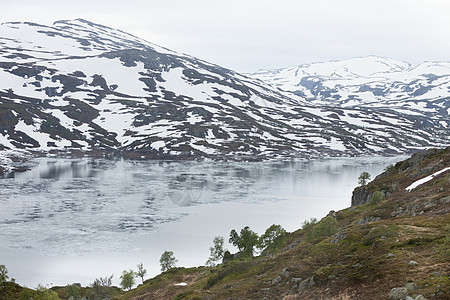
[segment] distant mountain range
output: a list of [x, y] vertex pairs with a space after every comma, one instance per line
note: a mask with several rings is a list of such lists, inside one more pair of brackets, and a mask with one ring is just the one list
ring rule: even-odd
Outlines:
[[261, 70], [250, 75], [285, 91], [289, 91], [308, 99], [311, 103], [326, 105], [337, 105], [344, 108], [355, 107], [366, 107], [395, 109], [406, 114], [416, 114], [440, 121], [437, 127], [448, 128], [450, 124], [449, 114], [450, 110], [450, 62], [425, 62], [413, 67], [408, 63], [387, 58], [369, 56], [345, 60], [301, 65], [297, 67], [273, 70]]
[[110, 153], [139, 158], [187, 158], [209, 157], [215, 159], [242, 159], [246, 160], [288, 157], [312, 158], [330, 156], [406, 153], [414, 149], [450, 144], [449, 113], [450, 63], [425, 63], [413, 68], [409, 64], [376, 57], [359, 58], [343, 61], [305, 65], [296, 68], [257, 72], [249, 75], [243, 75], [199, 59], [163, 48], [121, 31], [78, 19], [70, 21], [57, 21], [51, 26], [28, 23], [4, 23], [0, 27], [0, 149], [4, 153], [10, 150], [54, 152], [71, 151]]

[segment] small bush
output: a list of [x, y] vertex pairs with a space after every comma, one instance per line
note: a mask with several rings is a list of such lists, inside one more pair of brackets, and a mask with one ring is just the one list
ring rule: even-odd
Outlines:
[[310, 241], [322, 239], [330, 236], [338, 231], [338, 224], [335, 218], [330, 216], [328, 216], [315, 223], [316, 219], [311, 219], [311, 222], [305, 222], [303, 225], [303, 229], [306, 230], [306, 240]]
[[179, 300], [186, 299], [195, 300], [199, 299], [197, 300], [203, 299], [197, 295], [196, 295], [195, 291], [187, 291], [182, 293], [181, 293], [177, 295], [174, 299], [175, 300]]
[[383, 236], [387, 238], [388, 237], [396, 236], [397, 235], [396, 231], [390, 228], [378, 228], [373, 231], [369, 233], [363, 237], [363, 245], [365, 246], [369, 246], [377, 239]]
[[208, 289], [210, 288], [226, 277], [231, 275], [235, 275], [239, 274], [244, 273], [251, 269], [253, 265], [251, 261], [246, 260], [248, 261], [232, 263], [228, 265], [220, 270], [215, 275], [208, 278], [207, 283], [204, 289]]
[[428, 236], [424, 237], [412, 238], [408, 240], [396, 245], [392, 245], [391, 248], [399, 247], [414, 246], [420, 246], [432, 243], [436, 241], [439, 243], [441, 240], [445, 240], [445, 236], [439, 235], [441, 236]]
[[383, 201], [385, 197], [384, 198], [384, 193], [380, 191], [376, 191], [373, 195], [370, 201], [369, 200], [369, 205], [373, 205], [377, 204], [378, 205]]

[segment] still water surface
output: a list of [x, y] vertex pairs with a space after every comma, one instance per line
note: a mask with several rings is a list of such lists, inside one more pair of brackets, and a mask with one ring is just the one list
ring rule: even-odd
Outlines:
[[[301, 222], [312, 217], [322, 218], [331, 209], [337, 210], [350, 206], [351, 193], [357, 182], [357, 178], [362, 171], [368, 171], [373, 177], [378, 174], [389, 164], [397, 162], [405, 157], [375, 157], [296, 161], [262, 162], [255, 163], [139, 161], [90, 159], [37, 159], [32, 170], [14, 175], [0, 180], [0, 263], [5, 264], [18, 283], [33, 287], [39, 283], [61, 285], [77, 282], [87, 285], [96, 278], [114, 273], [116, 283], [123, 269], [136, 269], [136, 265], [142, 262], [152, 276], [159, 272], [159, 257], [164, 250], [172, 250], [179, 261], [178, 266], [191, 266], [202, 265], [208, 257], [213, 237], [219, 235], [224, 236], [226, 240], [231, 229], [239, 229], [247, 225], [260, 234], [273, 223], [280, 224], [289, 232], [300, 228]], [[227, 245], [228, 249], [235, 251], [232, 246]]]

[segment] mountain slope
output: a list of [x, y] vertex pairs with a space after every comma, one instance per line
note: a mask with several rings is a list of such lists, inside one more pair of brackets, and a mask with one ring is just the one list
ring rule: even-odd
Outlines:
[[71, 21], [57, 21], [52, 27], [31, 23], [5, 23], [0, 26], [0, 153], [0, 165], [13, 165], [8, 153], [17, 154], [21, 148], [26, 153], [31, 150], [48, 152], [77, 151], [94, 154], [116, 154], [138, 158], [183, 158], [210, 157], [216, 159], [260, 159], [282, 157], [311, 157], [374, 154], [404, 153], [419, 148], [450, 144], [449, 129], [441, 125], [441, 121], [426, 114], [401, 111], [387, 107], [355, 107], [343, 108], [339, 105], [312, 103], [299, 96], [282, 91], [267, 84], [190, 56], [176, 53], [115, 29], [78, 19]]
[[425, 62], [413, 67], [407, 63], [386, 58], [370, 56], [338, 61], [333, 61], [321, 63], [307, 64], [296, 67], [276, 70], [261, 70], [249, 76], [260, 79], [283, 90], [307, 97], [313, 103], [335, 105], [342, 107], [376, 107], [382, 109], [386, 108], [393, 109], [406, 114], [416, 114], [440, 121], [435, 125], [439, 128], [448, 128], [450, 124], [449, 118], [450, 108], [450, 62]]
[[[331, 211], [328, 216], [316, 224], [289, 234], [287, 238], [287, 247], [274, 258], [260, 257], [253, 259], [235, 259], [213, 268], [200, 267], [187, 269], [181, 268], [173, 269], [147, 281], [133, 290], [123, 295], [121, 299], [326, 299], [406, 299], [406, 294], [420, 300], [419, 294], [428, 299], [447, 299], [450, 288], [448, 273], [450, 266], [449, 262], [450, 236], [449, 226], [450, 190], [450, 148], [420, 152], [388, 169], [367, 185], [364, 189], [384, 191], [388, 184], [391, 192], [377, 203], [363, 203], [337, 212]], [[308, 233], [326, 219], [334, 219], [337, 225], [335, 233], [310, 238]], [[441, 170], [447, 170], [410, 189], [411, 185]], [[401, 297], [395, 298], [394, 293], [400, 293]]]
[[[310, 222], [298, 230], [286, 235], [286, 246], [275, 257], [259, 256], [252, 258], [232, 258], [216, 267], [174, 268], [146, 281], [130, 291], [124, 292], [115, 287], [103, 286], [77, 288], [77, 296], [82, 297], [109, 296], [114, 299], [333, 299], [405, 299], [409, 296], [416, 300], [431, 299], [447, 299], [450, 292], [449, 270], [450, 246], [450, 147], [443, 149], [432, 149], [416, 153], [409, 159], [396, 163], [365, 186], [356, 188], [353, 195], [352, 207], [338, 211], [332, 211], [318, 223]], [[33, 296], [33, 292], [6, 281], [9, 290], [14, 293], [13, 299], [18, 298], [20, 293], [28, 293], [28, 298]], [[61, 299], [72, 299], [69, 286], [52, 288]], [[328, 231], [316, 230], [323, 223], [330, 224]], [[377, 199], [370, 196], [375, 192], [381, 192], [384, 196]]]

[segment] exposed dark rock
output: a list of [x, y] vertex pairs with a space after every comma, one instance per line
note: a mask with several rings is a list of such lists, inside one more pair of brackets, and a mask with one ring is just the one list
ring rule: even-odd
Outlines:
[[308, 288], [313, 287], [315, 285], [314, 276], [311, 277], [301, 282], [298, 287], [298, 292], [301, 292]]
[[417, 266], [418, 264], [416, 261], [412, 260], [410, 260], [408, 264], [408, 266], [412, 266], [410, 267], [414, 266]]
[[280, 283], [282, 281], [281, 276], [279, 276], [275, 277], [275, 278], [271, 280], [271, 284], [274, 285]]
[[392, 288], [390, 292], [389, 293], [389, 299], [396, 300], [406, 300], [407, 294], [408, 296], [407, 289], [404, 287], [398, 287], [396, 288]]
[[289, 278], [290, 276], [290, 271], [289, 273], [288, 268], [283, 268], [281, 274], [280, 272], [280, 276], [284, 277], [285, 278]]
[[405, 288], [406, 288], [408, 293], [414, 292], [415, 291], [419, 289], [421, 289], [416, 284], [412, 282], [409, 282], [405, 284]]
[[369, 202], [373, 195], [374, 191], [372, 191], [366, 186], [361, 186], [356, 188], [355, 188], [352, 193], [351, 206], [356, 206], [365, 204]]
[[341, 230], [333, 236], [333, 239], [329, 242], [336, 244], [340, 241], [346, 238], [348, 234], [346, 229], [342, 229], [344, 230]]
[[357, 222], [357, 225], [365, 225], [369, 224], [373, 222], [379, 221], [381, 219], [380, 217], [366, 216], [362, 218]]

